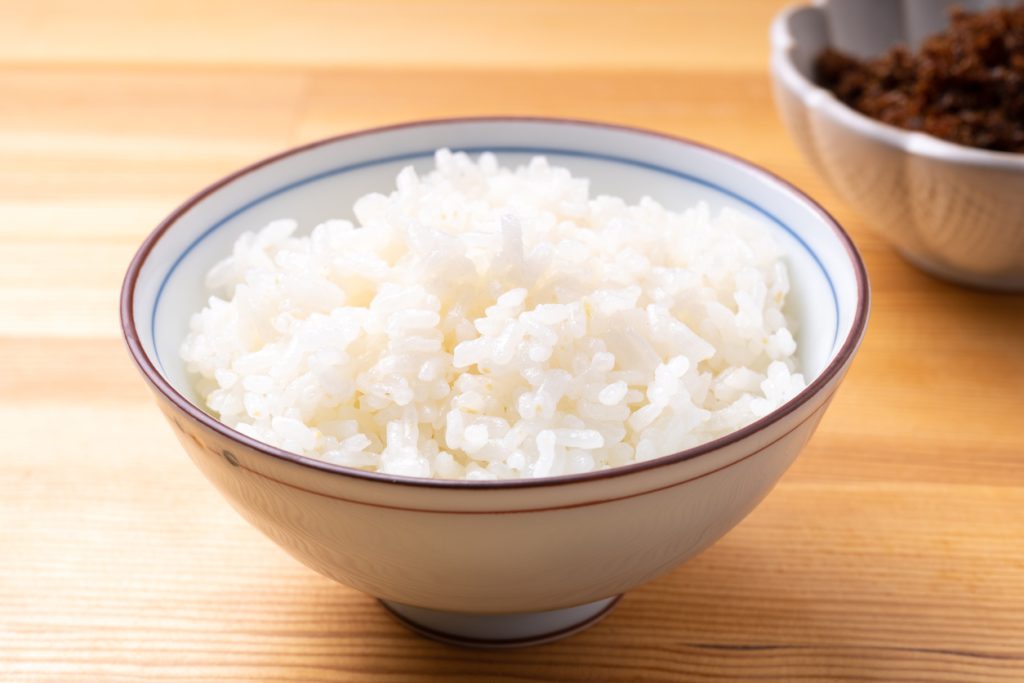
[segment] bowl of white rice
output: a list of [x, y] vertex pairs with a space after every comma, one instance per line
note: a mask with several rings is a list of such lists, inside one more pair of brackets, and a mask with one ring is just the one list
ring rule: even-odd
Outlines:
[[421, 633], [448, 642], [491, 647], [523, 645], [561, 638], [600, 620], [624, 592], [678, 566], [723, 536], [765, 496], [809, 439], [857, 351], [868, 317], [869, 293], [864, 265], [847, 235], [824, 210], [789, 184], [738, 158], [679, 138], [603, 124], [547, 119], [483, 118], [412, 123], [327, 139], [263, 160], [208, 187], [178, 208], [147, 238], [128, 269], [120, 311], [128, 348], [182, 444], [199, 469], [246, 519], [308, 567], [378, 598], [395, 617]]

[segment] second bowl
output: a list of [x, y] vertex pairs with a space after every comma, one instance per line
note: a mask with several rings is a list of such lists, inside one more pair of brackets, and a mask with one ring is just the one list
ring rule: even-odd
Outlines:
[[1005, 290], [1024, 290], [1024, 155], [970, 148], [882, 123], [853, 110], [813, 81], [814, 60], [829, 46], [862, 59], [878, 56], [898, 42], [914, 47], [922, 38], [944, 28], [948, 8], [955, 4], [972, 10], [990, 7], [992, 2], [864, 2], [860, 0], [832, 0], [809, 6], [798, 6], [783, 11], [773, 22], [771, 67], [777, 104], [783, 120], [799, 147], [842, 197], [862, 215], [872, 230], [892, 245], [910, 262], [941, 278], [968, 285]]

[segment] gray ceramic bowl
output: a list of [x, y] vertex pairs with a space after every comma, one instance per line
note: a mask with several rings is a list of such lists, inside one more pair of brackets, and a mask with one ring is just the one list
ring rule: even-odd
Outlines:
[[771, 67], [779, 113], [801, 149], [844, 199], [865, 217], [871, 227], [911, 262], [933, 274], [960, 283], [996, 289], [1024, 290], [1024, 155], [969, 148], [884, 124], [852, 110], [811, 80], [814, 58], [828, 45], [862, 58], [879, 55], [898, 42], [914, 46], [946, 25], [948, 8], [956, 4], [973, 11], [1013, 3], [987, 0], [910, 0], [898, 1], [832, 0], [813, 5], [785, 9], [773, 22]]

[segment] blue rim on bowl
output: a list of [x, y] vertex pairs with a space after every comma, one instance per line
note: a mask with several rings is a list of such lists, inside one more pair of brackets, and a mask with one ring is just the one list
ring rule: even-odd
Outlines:
[[[121, 290], [120, 315], [125, 341], [133, 359], [148, 382], [165, 398], [201, 424], [231, 440], [275, 458], [332, 474], [377, 482], [429, 488], [460, 489], [497, 489], [528, 488], [576, 483], [624, 476], [696, 458], [742, 440], [787, 416], [808, 401], [838, 374], [856, 350], [865, 331], [870, 303], [870, 291], [865, 267], [851, 239], [826, 210], [787, 181], [739, 157], [686, 139], [631, 127], [589, 121], [535, 117], [471, 117], [419, 121], [358, 131], [321, 140], [291, 149], [252, 164], [208, 186], [183, 203], [158, 225], [142, 244], [129, 265]], [[175, 389], [158, 368], [159, 360], [151, 358], [145, 351], [136, 326], [134, 304], [136, 283], [150, 253], [165, 233], [193, 206], [231, 182], [282, 159], [343, 140], [406, 128], [462, 123], [533, 122], [602, 128], [649, 136], [707, 151], [725, 158], [787, 193], [817, 215], [832, 231], [844, 249], [853, 268], [856, 284], [856, 307], [847, 336], [831, 361], [805, 388], [786, 404], [741, 429], [686, 450], [645, 461], [594, 472], [541, 478], [486, 481], [431, 479], [368, 472], [333, 464], [280, 449], [248, 437], [216, 420]], [[209, 227], [182, 252], [164, 275], [153, 307], [158, 304], [166, 280], [189, 251], [231, 217], [253, 205], [293, 187], [327, 175], [322, 173], [280, 188], [242, 206]], [[782, 222], [750, 201], [723, 188], [716, 188], [747, 204], [788, 230]], [[525, 146], [514, 150], [541, 153], [546, 151]], [[706, 186], [708, 181], [690, 177]], [[400, 160], [391, 158], [368, 163]], [[566, 150], [549, 150], [564, 154]]]

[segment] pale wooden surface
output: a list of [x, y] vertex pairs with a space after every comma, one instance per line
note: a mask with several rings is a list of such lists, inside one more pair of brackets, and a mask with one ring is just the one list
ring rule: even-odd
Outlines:
[[[933, 281], [899, 261], [801, 159], [774, 115], [766, 70], [767, 25], [779, 2], [332, 2], [164, 2], [5, 2], [0, 5], [0, 629], [0, 680], [620, 680], [1024, 680], [1024, 297], [969, 292]], [[812, 443], [766, 502], [719, 544], [686, 566], [628, 595], [604, 624], [567, 641], [531, 650], [497, 653], [462, 651], [419, 639], [389, 619], [370, 598], [322, 578], [290, 559], [230, 510], [183, 455], [121, 347], [115, 304], [123, 271], [143, 236], [185, 196], [232, 169], [293, 144], [362, 127], [425, 117], [497, 113], [575, 116], [645, 126], [694, 138], [746, 156], [796, 183], [824, 203], [853, 234], [867, 260], [875, 292], [874, 314], [861, 354]]]

